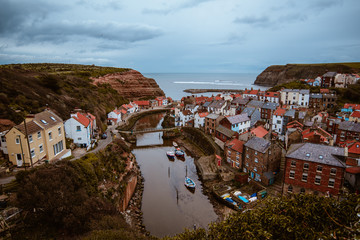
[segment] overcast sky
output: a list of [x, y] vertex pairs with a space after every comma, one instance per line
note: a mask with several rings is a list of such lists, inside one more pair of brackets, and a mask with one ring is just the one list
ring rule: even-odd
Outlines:
[[360, 61], [360, 0], [354, 0], [227, 0], [134, 0], [128, 1], [112, 0], [64, 0], [60, 1], [32, 0], [0, 0], [0, 64], [38, 62], [70, 63], [133, 68], [143, 73], [160, 72], [188, 72], [192, 73], [231, 72], [260, 72], [268, 66], [276, 64], [297, 63], [346, 62]]

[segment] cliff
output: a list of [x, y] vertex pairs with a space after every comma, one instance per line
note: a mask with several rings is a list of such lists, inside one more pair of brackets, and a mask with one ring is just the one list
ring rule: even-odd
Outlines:
[[[140, 98], [149, 96], [150, 94], [163, 95], [162, 91], [153, 79], [148, 79], [144, 77], [139, 73], [133, 70], [122, 68], [102, 67], [91, 65], [59, 64], [52, 64], [44, 63], [42, 64], [22, 64], [0, 65], [0, 118], [10, 119], [16, 123], [20, 123], [26, 114], [40, 112], [47, 106], [54, 110], [64, 120], [68, 119], [71, 111], [75, 108], [79, 108], [88, 111], [96, 116], [100, 127], [105, 120], [108, 112], [121, 105], [129, 102], [127, 96]], [[122, 76], [123, 80], [123, 84], [118, 83], [115, 90], [105, 81], [99, 82], [94, 86], [94, 79], [101, 79], [102, 76], [111, 76], [112, 74]]]
[[96, 78], [90, 78], [93, 80], [93, 84], [97, 85], [100, 84], [110, 84], [120, 95], [124, 97], [132, 100], [147, 97], [165, 96], [164, 92], [160, 89], [158, 85], [154, 79], [144, 77], [141, 73], [135, 70], [130, 70], [128, 71], [108, 74], [104, 76]]
[[360, 70], [360, 63], [330, 63], [328, 64], [296, 64], [278, 65], [274, 65], [267, 68], [259, 75], [257, 77], [254, 83], [255, 85], [268, 86], [274, 86], [285, 83], [301, 79], [314, 78], [320, 76], [329, 71], [332, 71], [342, 73], [358, 73]]

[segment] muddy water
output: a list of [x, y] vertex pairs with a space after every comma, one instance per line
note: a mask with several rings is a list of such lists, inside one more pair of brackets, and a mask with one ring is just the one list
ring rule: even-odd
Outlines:
[[[140, 166], [141, 171], [145, 180], [142, 204], [143, 222], [146, 228], [152, 235], [160, 237], [167, 235], [173, 235], [183, 232], [185, 228], [193, 229], [194, 225], [206, 228], [210, 222], [216, 221], [217, 217], [209, 200], [202, 192], [202, 187], [198, 177], [194, 163], [194, 160], [187, 152], [184, 159], [177, 159], [171, 160], [167, 158], [166, 152], [174, 149], [170, 142], [163, 142], [162, 137], [162, 133], [152, 133], [137, 135], [137, 146], [133, 151]], [[153, 121], [149, 128], [161, 128], [162, 114], [149, 116], [143, 119], [142, 124], [148, 126], [148, 123], [144, 123], [146, 118], [149, 118], [149, 122]], [[193, 193], [184, 186], [184, 179], [186, 174], [196, 182], [196, 189]], [[161, 146], [157, 145], [164, 144]]]

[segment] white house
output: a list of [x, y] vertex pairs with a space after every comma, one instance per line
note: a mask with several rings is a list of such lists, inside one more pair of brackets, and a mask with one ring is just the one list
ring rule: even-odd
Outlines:
[[211, 103], [208, 107], [208, 112], [211, 112], [219, 115], [223, 115], [223, 111], [227, 104], [225, 103], [228, 103], [224, 100], [216, 100], [212, 102]]
[[138, 111], [138, 105], [134, 103], [130, 103], [128, 104], [124, 104], [120, 107], [125, 110], [126, 110], [127, 114], [131, 114]]
[[87, 148], [87, 150], [91, 148], [92, 130], [92, 126], [90, 117], [87, 117], [86, 113], [83, 113], [77, 112], [72, 114], [71, 113], [71, 118], [65, 121], [64, 127], [65, 129], [66, 137], [69, 138], [73, 139], [75, 144], [81, 147], [83, 147]]
[[178, 122], [175, 122], [175, 125], [178, 126], [189, 126], [193, 125], [190, 123], [194, 118], [194, 116], [192, 112], [188, 110], [185, 110], [179, 113], [179, 115]]
[[203, 128], [205, 124], [205, 117], [210, 113], [206, 112], [199, 113], [197, 111], [194, 117], [194, 127], [197, 128]]
[[108, 122], [109, 122], [113, 125], [118, 123], [121, 122], [122, 118], [121, 110], [119, 109], [114, 109], [112, 112], [108, 113], [107, 118], [108, 118]]
[[273, 113], [272, 120], [272, 131], [274, 131], [278, 133], [279, 134], [283, 134], [284, 118], [285, 112], [286, 114], [286, 109], [280, 108], [280, 107]]
[[310, 90], [306, 89], [284, 89], [280, 91], [280, 100], [281, 100], [283, 104], [295, 106], [300, 107], [307, 107], [309, 106]]

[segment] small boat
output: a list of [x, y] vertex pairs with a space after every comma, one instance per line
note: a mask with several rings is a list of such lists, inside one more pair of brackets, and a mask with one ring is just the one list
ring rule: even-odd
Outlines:
[[185, 183], [184, 183], [187, 188], [191, 189], [195, 189], [196, 185], [194, 181], [188, 177], [185, 177]]
[[184, 151], [179, 148], [178, 147], [175, 151], [175, 155], [178, 157], [184, 157], [184, 153], [185, 155]]
[[174, 158], [175, 157], [175, 153], [172, 151], [168, 151], [166, 154], [168, 158]]
[[173, 146], [176, 148], [178, 148], [178, 144], [175, 142], [173, 142]]

